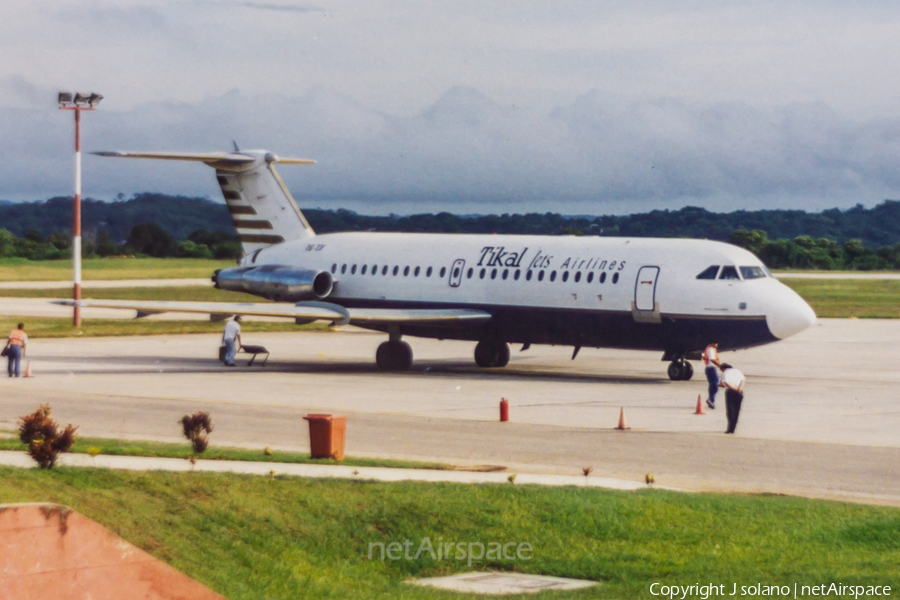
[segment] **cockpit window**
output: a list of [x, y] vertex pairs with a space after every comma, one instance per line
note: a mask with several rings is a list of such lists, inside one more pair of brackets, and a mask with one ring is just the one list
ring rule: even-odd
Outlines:
[[737, 270], [734, 266], [724, 266], [719, 276], [719, 280], [740, 280]]
[[740, 271], [742, 278], [745, 280], [767, 277], [765, 272], [762, 267], [756, 266], [741, 266]]
[[714, 265], [709, 267], [702, 272], [696, 277], [697, 279], [714, 280], [720, 267], [718, 265]]

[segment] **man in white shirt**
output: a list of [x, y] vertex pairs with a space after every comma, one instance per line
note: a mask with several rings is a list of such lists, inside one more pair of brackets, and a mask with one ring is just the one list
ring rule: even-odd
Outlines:
[[241, 342], [241, 316], [237, 315], [233, 320], [228, 322], [224, 329], [222, 340], [226, 347], [225, 361], [225, 365], [229, 367], [236, 367], [234, 360], [236, 349], [240, 348]]
[[708, 381], [708, 397], [706, 401], [707, 406], [711, 409], [715, 409], [715, 400], [719, 385], [719, 381], [717, 369], [720, 365], [719, 355], [717, 349], [719, 344], [714, 339], [706, 348], [703, 353], [702, 358], [705, 365], [705, 374]]
[[720, 385], [725, 388], [726, 406], [726, 413], [728, 424], [725, 434], [733, 434], [737, 424], [743, 398], [743, 387], [745, 380], [744, 374], [739, 370], [726, 363], [721, 363], [722, 375], [722, 382]]

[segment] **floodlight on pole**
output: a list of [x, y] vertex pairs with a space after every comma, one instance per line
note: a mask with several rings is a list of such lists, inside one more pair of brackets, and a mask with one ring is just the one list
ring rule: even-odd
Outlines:
[[73, 298], [76, 302], [73, 311], [73, 325], [78, 328], [81, 324], [81, 311], [77, 303], [81, 298], [81, 156], [81, 141], [80, 124], [82, 111], [93, 111], [103, 98], [100, 94], [92, 93], [88, 95], [77, 93], [73, 96], [71, 92], [59, 92], [58, 97], [59, 110], [73, 110], [75, 118], [75, 164], [73, 238], [72, 248], [73, 260]]

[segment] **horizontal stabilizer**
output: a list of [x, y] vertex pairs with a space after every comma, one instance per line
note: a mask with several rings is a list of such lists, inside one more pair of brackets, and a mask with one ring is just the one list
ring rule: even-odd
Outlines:
[[54, 304], [92, 308], [135, 310], [141, 316], [171, 312], [176, 313], [209, 314], [212, 318], [235, 315], [275, 317], [314, 321], [319, 320], [334, 321], [340, 324], [356, 324], [360, 325], [389, 324], [445, 325], [481, 323], [490, 320], [491, 314], [484, 311], [471, 309], [349, 309], [326, 302], [301, 302], [297, 304], [257, 303], [184, 302], [166, 301], [94, 300], [54, 300]]
[[[140, 152], [118, 151], [99, 151], [91, 154], [106, 157], [115, 157], [136, 158], [201, 162], [212, 165], [219, 164], [245, 164], [252, 163], [257, 160], [257, 156], [234, 152], [186, 153], [164, 152]], [[266, 156], [266, 162], [272, 163], [297, 164], [316, 164], [315, 160], [294, 158], [281, 158], [269, 152]]]

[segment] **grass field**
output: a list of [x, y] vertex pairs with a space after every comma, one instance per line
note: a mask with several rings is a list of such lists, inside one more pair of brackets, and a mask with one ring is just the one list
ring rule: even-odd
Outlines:
[[[861, 318], [900, 318], [900, 280], [818, 279], [783, 279], [784, 283], [796, 291], [811, 305], [819, 317], [847, 318], [853, 316]], [[84, 298], [151, 300], [241, 302], [265, 302], [267, 301], [248, 294], [220, 290], [210, 287], [182, 286], [180, 287], [86, 289], [83, 293]], [[0, 289], [0, 297], [60, 298], [67, 295], [68, 290], [52, 289]]]
[[[224, 460], [303, 464], [342, 465], [362, 467], [382, 467], [445, 470], [449, 465], [439, 463], [370, 458], [348, 457], [341, 461], [330, 459], [312, 459], [308, 453], [273, 451], [267, 456], [262, 449], [252, 449], [221, 447], [216, 446], [213, 439], [210, 447], [200, 457], [209, 460]], [[188, 459], [191, 455], [190, 444], [186, 441], [182, 444], [132, 440], [121, 440], [102, 438], [88, 438], [77, 436], [71, 452], [75, 453], [123, 456], [134, 456]], [[14, 431], [9, 433], [17, 437], [0, 438], [0, 450], [24, 451], [25, 446], [21, 443]]]
[[[34, 339], [43, 338], [125, 336], [212, 333], [222, 334], [223, 323], [206, 321], [188, 321], [109, 319], [84, 319], [80, 328], [73, 328], [71, 318], [0, 316], [0, 330], [5, 335], [17, 326], [17, 322], [24, 322], [29, 336]], [[244, 321], [242, 328], [245, 334], [255, 332], [269, 332], [327, 330], [328, 322], [319, 322], [303, 325], [297, 325], [292, 321], [278, 322]]]
[[[210, 277], [216, 269], [235, 266], [235, 261], [231, 260], [130, 258], [98, 258], [82, 260], [83, 280], [156, 279], [169, 279]], [[34, 261], [18, 258], [0, 258], [0, 281], [37, 281], [70, 280], [72, 276], [72, 260]]]
[[[46, 471], [0, 468], [0, 503], [50, 501], [71, 506], [232, 600], [316, 598], [471, 598], [405, 585], [406, 578], [493, 569], [601, 580], [602, 586], [564, 594], [546, 593], [535, 598], [650, 598], [650, 583], [689, 585], [699, 582], [727, 585], [778, 585], [838, 583], [900, 587], [900, 510], [787, 497], [693, 494], [648, 490], [636, 493], [583, 488], [551, 488], [534, 486], [401, 483], [256, 477], [202, 473], [141, 473], [62, 468]], [[464, 560], [436, 560], [426, 553], [413, 560], [368, 560], [369, 544], [411, 541], [413, 553], [426, 536], [433, 542], [529, 543], [533, 548], [531, 560], [477, 560], [469, 568]]]
[[[900, 318], [900, 280], [838, 279], [787, 279], [781, 281], [801, 295], [813, 308], [818, 316], [824, 318]], [[233, 263], [192, 259], [92, 259], [85, 262], [85, 279], [136, 279], [207, 277], [216, 269]], [[211, 287], [189, 286], [174, 286], [159, 288], [133, 287], [98, 289], [86, 288], [82, 295], [87, 298], [149, 300], [266, 302], [248, 294], [222, 291]], [[51, 261], [31, 262], [20, 259], [0, 259], [0, 281], [23, 280], [63, 280], [70, 276], [69, 261]], [[130, 335], [133, 329], [139, 334], [214, 331], [215, 327], [198, 328], [197, 324], [188, 324], [152, 322], [153, 324], [125, 328], [123, 333], [106, 333], [106, 335]], [[69, 291], [62, 289], [1, 289], [0, 297], [58, 298], [67, 296]], [[119, 327], [91, 326], [89, 321], [85, 321], [92, 330], [114, 331]], [[60, 328], [52, 327], [57, 335], [63, 335]], [[286, 330], [288, 326], [281, 326], [271, 330]], [[88, 334], [85, 330], [84, 335], [105, 335], [101, 333]]]
[[[818, 279], [783, 279], [784, 283], [796, 291], [812, 306], [818, 316], [824, 318], [900, 318], [900, 280]], [[248, 294], [218, 290], [211, 287], [181, 286], [179, 287], [86, 289], [83, 293], [84, 298], [191, 301], [242, 302], [265, 302], [267, 301]], [[0, 289], [0, 297], [60, 298], [67, 295], [67, 290], [53, 289]]]
[[900, 318], [900, 280], [856, 279], [784, 279], [780, 281], [793, 289], [808, 302], [819, 318]]
[[[221, 290], [213, 287], [195, 286], [167, 286], [163, 287], [90, 288], [83, 288], [82, 293], [82, 299], [105, 299], [194, 301], [217, 302], [245, 302], [266, 303], [268, 300], [246, 293]], [[37, 298], [60, 298], [67, 299], [71, 297], [71, 289], [0, 289], [0, 297]]]

